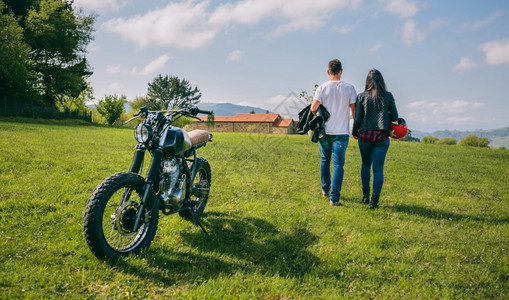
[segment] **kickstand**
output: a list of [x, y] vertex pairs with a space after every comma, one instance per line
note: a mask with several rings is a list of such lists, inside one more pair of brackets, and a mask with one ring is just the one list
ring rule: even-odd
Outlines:
[[190, 208], [192, 214], [196, 222], [202, 230], [206, 235], [210, 235], [209, 234], [204, 227], [202, 222], [201, 222], [200, 218], [197, 213], [195, 209], [194, 208]]

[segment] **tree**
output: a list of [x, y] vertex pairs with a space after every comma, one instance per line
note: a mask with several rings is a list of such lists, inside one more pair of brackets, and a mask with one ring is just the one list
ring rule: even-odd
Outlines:
[[487, 138], [483, 137], [478, 137], [474, 135], [468, 135], [468, 136], [461, 140], [459, 143], [460, 146], [464, 146], [481, 147], [488, 147], [489, 143], [489, 141]]
[[422, 143], [425, 144], [435, 144], [439, 139], [435, 137], [431, 136], [426, 136], [422, 138]]
[[209, 126], [209, 128], [214, 126], [215, 124], [215, 116], [213, 112], [211, 114], [207, 116], [207, 120], [206, 122], [208, 128]]
[[26, 17], [28, 13], [28, 10], [34, 6], [38, 1], [39, 0], [4, 0], [4, 2], [8, 8], [10, 12], [14, 14], [16, 16], [22, 17]]
[[109, 125], [111, 125], [120, 118], [124, 110], [124, 104], [126, 101], [126, 96], [122, 95], [123, 96], [111, 95], [107, 95], [104, 99], [100, 100], [97, 106], [96, 106], [98, 113], [104, 117]]
[[196, 105], [201, 97], [201, 93], [197, 87], [192, 88], [188, 81], [184, 79], [180, 80], [177, 76], [162, 76], [160, 73], [153, 81], [148, 84], [148, 92], [147, 97], [152, 100], [160, 104], [164, 109], [183, 108], [188, 108]]
[[456, 145], [457, 143], [457, 142], [456, 138], [446, 137], [444, 138], [442, 138], [435, 143], [439, 144], [452, 145]]
[[72, 1], [54, 0], [40, 0], [28, 10], [25, 22], [25, 38], [32, 50], [32, 59], [35, 63], [35, 68], [39, 75], [38, 83], [42, 90], [44, 105], [55, 106], [58, 100], [62, 104], [66, 99], [78, 97], [87, 86], [86, 78], [92, 74], [86, 59], [86, 47], [92, 39], [94, 16], [86, 16], [74, 11], [72, 7]]
[[94, 92], [93, 87], [92, 87], [90, 82], [87, 82], [87, 85], [85, 89], [81, 92], [79, 96], [74, 98], [68, 97], [64, 97], [65, 101], [63, 103], [59, 103], [59, 107], [66, 109], [83, 111], [88, 109], [87, 108], [86, 104], [92, 102], [94, 99]]
[[406, 136], [398, 140], [401, 141], [417, 142], [421, 142], [420, 141], [419, 139], [412, 136], [412, 132], [409, 128], [408, 131], [408, 132]]
[[30, 48], [23, 39], [23, 30], [12, 13], [4, 13], [7, 9], [6, 5], [0, 0], [0, 93], [0, 100], [5, 100], [20, 102], [24, 99], [32, 99], [37, 100], [37, 93], [34, 87], [35, 80], [37, 79], [33, 63], [30, 59]]
[[310, 95], [306, 90], [302, 90], [299, 96], [299, 99], [301, 99], [305, 101], [306, 103], [311, 104], [313, 101], [314, 94], [316, 90], [319, 86], [320, 85], [316, 84], [314, 86], [313, 93]]
[[132, 110], [138, 112], [142, 107], [146, 106], [148, 110], [163, 110], [162, 104], [152, 99], [145, 96], [136, 96], [134, 100], [130, 101], [129, 104]]

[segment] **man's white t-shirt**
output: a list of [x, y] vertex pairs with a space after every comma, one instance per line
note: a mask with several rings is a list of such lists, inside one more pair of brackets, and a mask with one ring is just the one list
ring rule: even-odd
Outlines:
[[330, 114], [330, 117], [325, 124], [325, 130], [327, 135], [348, 135], [350, 132], [349, 128], [350, 104], [354, 104], [356, 102], [357, 94], [353, 85], [350, 84], [343, 81], [333, 81], [329, 80], [317, 88], [314, 97], [314, 99], [319, 101], [327, 110]]

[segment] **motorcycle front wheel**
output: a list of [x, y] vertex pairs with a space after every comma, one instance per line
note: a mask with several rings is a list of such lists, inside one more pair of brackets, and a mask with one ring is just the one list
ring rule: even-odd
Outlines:
[[137, 254], [144, 248], [148, 247], [155, 235], [158, 223], [158, 200], [148, 198], [139, 228], [135, 232], [134, 227], [135, 220], [138, 213], [145, 183], [144, 178], [138, 174], [122, 172], [106, 178], [95, 190], [88, 201], [84, 216], [84, 233], [87, 244], [94, 255], [100, 259], [117, 259], [132, 254]]

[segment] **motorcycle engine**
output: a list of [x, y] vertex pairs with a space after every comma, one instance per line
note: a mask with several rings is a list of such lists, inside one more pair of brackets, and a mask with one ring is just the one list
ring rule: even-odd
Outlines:
[[161, 167], [163, 178], [161, 184], [161, 192], [160, 196], [164, 203], [166, 209], [175, 210], [182, 207], [183, 201], [186, 195], [185, 188], [185, 184], [186, 178], [185, 174], [181, 174], [179, 165], [179, 161], [175, 158], [162, 160]]

